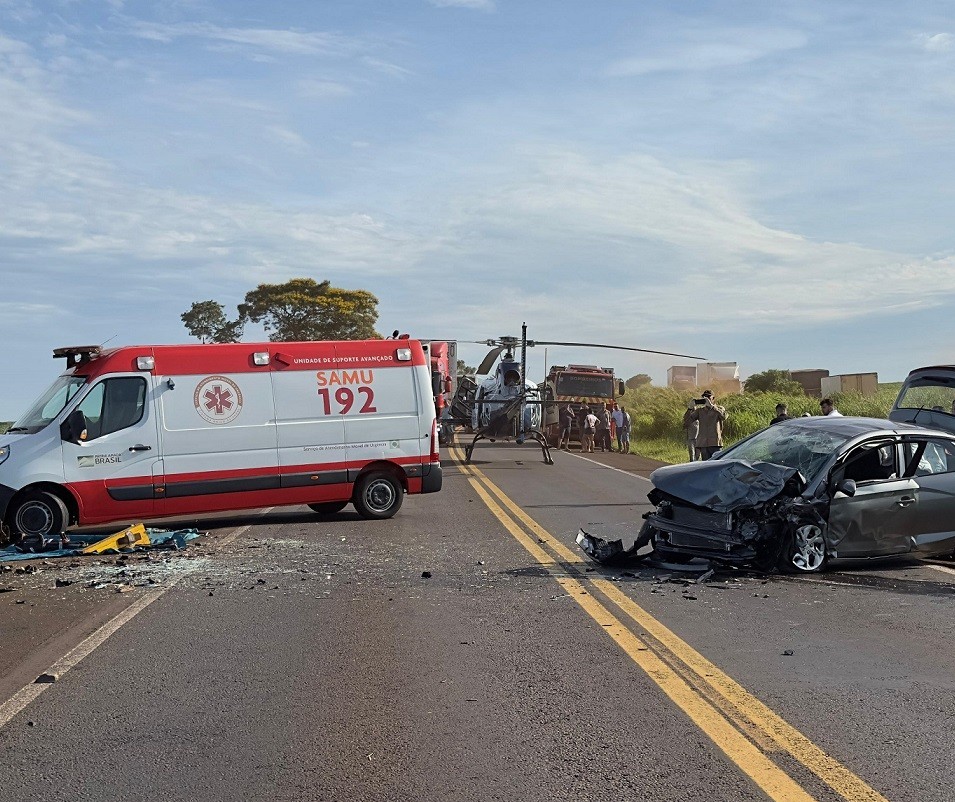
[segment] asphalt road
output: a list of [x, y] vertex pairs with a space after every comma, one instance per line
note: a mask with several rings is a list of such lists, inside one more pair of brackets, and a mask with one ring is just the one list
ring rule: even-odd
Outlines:
[[[445, 489], [437, 495], [409, 498], [394, 520], [363, 522], [349, 509], [325, 521], [300, 507], [160, 525], [195, 525], [208, 533], [184, 551], [152, 557], [47, 560], [33, 573], [0, 572], [0, 665], [0, 798], [15, 800], [766, 800], [952, 800], [949, 761], [955, 752], [954, 569], [943, 564], [896, 562], [793, 579], [732, 572], [701, 583], [662, 569], [611, 570], [591, 564], [573, 543], [580, 526], [627, 535], [647, 507], [647, 462], [619, 454], [556, 454], [554, 466], [544, 466], [537, 447], [480, 443], [470, 467], [445, 459]], [[45, 671], [57, 681], [33, 683]]]

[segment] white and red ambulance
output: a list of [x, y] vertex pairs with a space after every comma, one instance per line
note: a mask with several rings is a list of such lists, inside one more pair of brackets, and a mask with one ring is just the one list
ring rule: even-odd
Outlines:
[[391, 518], [401, 505], [404, 494], [439, 492], [442, 480], [429, 362], [418, 340], [389, 340], [129, 346], [106, 350], [91, 346], [57, 349], [53, 355], [67, 359], [67, 369], [0, 440], [0, 517], [14, 534], [32, 537], [56, 536], [69, 526], [304, 503], [319, 513], [334, 514], [351, 502], [362, 517]]

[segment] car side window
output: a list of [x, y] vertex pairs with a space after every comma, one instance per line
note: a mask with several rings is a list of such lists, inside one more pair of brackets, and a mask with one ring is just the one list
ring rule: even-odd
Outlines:
[[917, 477], [944, 473], [955, 472], [955, 443], [946, 440], [926, 438], [907, 442], [903, 444], [903, 456], [905, 463], [905, 477]]
[[85, 440], [89, 441], [136, 424], [142, 419], [145, 405], [146, 383], [142, 377], [121, 377], [103, 381], [94, 386], [77, 407], [86, 417], [87, 427]]
[[849, 452], [842, 464], [833, 474], [834, 480], [838, 482], [844, 479], [852, 479], [858, 484], [894, 479], [899, 475], [896, 463], [896, 452], [895, 443], [891, 441], [876, 441], [863, 444]]

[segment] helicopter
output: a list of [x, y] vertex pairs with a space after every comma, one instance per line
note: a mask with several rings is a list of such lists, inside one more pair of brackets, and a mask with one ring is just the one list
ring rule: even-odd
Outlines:
[[[470, 462], [475, 445], [482, 439], [493, 441], [514, 437], [519, 445], [530, 439], [540, 444], [545, 464], [553, 464], [548, 440], [544, 428], [546, 406], [556, 406], [556, 400], [546, 383], [538, 385], [526, 379], [526, 349], [537, 345], [603, 348], [659, 354], [694, 359], [702, 357], [632, 347], [590, 343], [527, 340], [527, 326], [524, 322], [520, 339], [510, 336], [478, 341], [464, 341], [491, 346], [490, 350], [476, 370], [476, 376], [488, 376], [479, 384], [468, 376], [462, 379], [448, 409], [447, 418], [451, 424], [470, 426], [475, 434], [474, 439], [465, 448], [465, 461]], [[520, 346], [520, 361], [515, 358], [515, 350]], [[491, 367], [501, 357], [492, 375]]]

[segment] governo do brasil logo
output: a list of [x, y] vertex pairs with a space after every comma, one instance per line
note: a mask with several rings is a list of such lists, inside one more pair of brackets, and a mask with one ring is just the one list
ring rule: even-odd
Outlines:
[[208, 422], [214, 424], [226, 424], [234, 421], [241, 411], [243, 400], [242, 394], [237, 384], [230, 379], [223, 376], [211, 376], [201, 380], [194, 391], [194, 405], [199, 415]]

